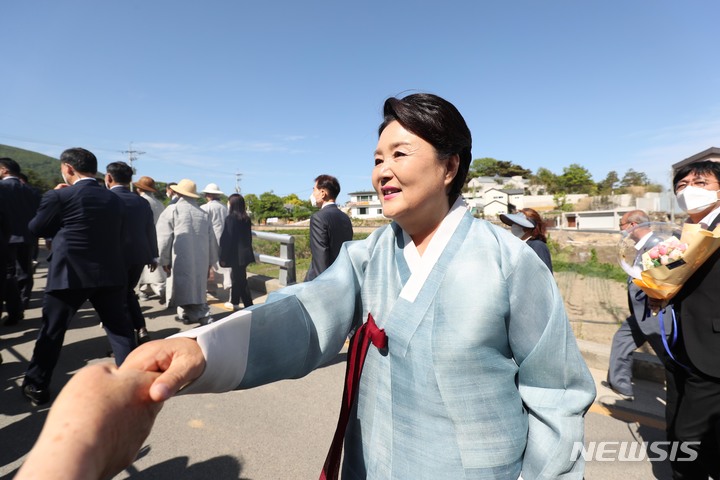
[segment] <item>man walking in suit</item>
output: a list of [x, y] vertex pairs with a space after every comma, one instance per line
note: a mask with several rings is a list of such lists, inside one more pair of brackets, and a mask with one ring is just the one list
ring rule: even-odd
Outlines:
[[[688, 455], [671, 461], [675, 480], [707, 478], [720, 478], [720, 370], [720, 362], [717, 357], [720, 350], [720, 310], [718, 306], [718, 286], [720, 282], [720, 250], [717, 250], [703, 263], [672, 300], [678, 324], [678, 339], [672, 353], [678, 362], [669, 362], [667, 366], [667, 392], [666, 419], [668, 427], [668, 440], [686, 442], [685, 447], [694, 449], [698, 454], [694, 461], [688, 461]], [[701, 161], [680, 167], [674, 174], [673, 185], [678, 204], [688, 215], [687, 223], [698, 224], [704, 229], [712, 231], [720, 224], [720, 163], [712, 161]]]
[[8, 326], [17, 324], [24, 316], [25, 303], [23, 299], [21, 286], [29, 282], [32, 277], [32, 247], [35, 239], [28, 229], [28, 223], [34, 217], [38, 207], [38, 199], [34, 191], [20, 180], [19, 176], [21, 172], [18, 163], [9, 158], [0, 158], [0, 187], [7, 192], [11, 224], [10, 238], [7, 246], [6, 261], [2, 264], [3, 270], [2, 274], [6, 276], [4, 292], [0, 291], [0, 313], [5, 302], [7, 314], [3, 321], [3, 325]]
[[[657, 318], [652, 317], [647, 296], [639, 287], [632, 282], [632, 277], [628, 277], [628, 304], [630, 313], [613, 337], [612, 342], [607, 382], [601, 383], [614, 391], [624, 400], [634, 400], [632, 379], [633, 352], [647, 341], [664, 364], [668, 358], [665, 351]], [[620, 227], [623, 232], [629, 231], [630, 237], [636, 242], [635, 246], [637, 253], [636, 262], [633, 266], [638, 268], [640, 255], [649, 250], [659, 242], [660, 238], [654, 235], [649, 227], [641, 225], [650, 221], [648, 216], [643, 210], [636, 210], [625, 213], [621, 218]]]
[[107, 165], [105, 180], [106, 186], [121, 198], [125, 206], [126, 213], [124, 249], [127, 272], [127, 284], [126, 297], [128, 313], [133, 326], [137, 333], [137, 340], [139, 344], [145, 343], [150, 340], [145, 321], [135, 290], [145, 265], [153, 272], [157, 266], [158, 248], [153, 213], [148, 202], [135, 193], [131, 192], [129, 186], [132, 180], [132, 168], [124, 162], [114, 162]]
[[328, 175], [320, 175], [315, 180], [311, 201], [314, 205], [320, 207], [319, 211], [312, 215], [310, 221], [310, 245], [312, 257], [311, 266], [306, 275], [305, 281], [313, 280], [329, 267], [336, 259], [344, 242], [352, 240], [353, 234], [352, 224], [349, 217], [337, 207], [335, 201], [340, 192], [340, 186], [338, 181], [335, 177]]
[[115, 356], [116, 363], [120, 365], [136, 345], [134, 330], [128, 318], [125, 302], [126, 272], [123, 247], [125, 235], [125, 206], [118, 196], [102, 187], [96, 180], [97, 160], [94, 154], [82, 148], [73, 148], [62, 152], [60, 159], [61, 173], [65, 182], [44, 195], [37, 213], [30, 223], [30, 231], [36, 236], [53, 238], [42, 311], [42, 324], [22, 386], [22, 394], [37, 406], [50, 400], [49, 388], [52, 374], [58, 360], [66, 331], [73, 316], [87, 299], [92, 303], [105, 329]]

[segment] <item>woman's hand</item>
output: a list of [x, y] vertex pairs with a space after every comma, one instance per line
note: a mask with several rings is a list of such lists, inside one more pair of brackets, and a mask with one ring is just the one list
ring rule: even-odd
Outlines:
[[205, 367], [205, 360], [201, 349], [194, 339], [186, 338], [173, 338], [149, 342], [132, 351], [120, 367], [121, 371], [129, 369], [160, 373], [150, 388], [149, 395], [152, 400], [158, 402], [164, 401], [176, 394], [178, 390], [201, 375]]
[[16, 477], [17, 480], [36, 479], [82, 478], [107, 478], [119, 472], [133, 461], [149, 432], [163, 404], [150, 400], [149, 390], [158, 373], [133, 370], [118, 370], [111, 362], [88, 366], [78, 371], [59, 394], [50, 411], [41, 434]]

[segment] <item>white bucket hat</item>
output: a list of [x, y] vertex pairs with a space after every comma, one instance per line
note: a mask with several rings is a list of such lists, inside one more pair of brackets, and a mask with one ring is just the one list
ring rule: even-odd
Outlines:
[[213, 183], [209, 183], [201, 192], [201, 193], [210, 194], [225, 195], [224, 194], [219, 188], [217, 184]]

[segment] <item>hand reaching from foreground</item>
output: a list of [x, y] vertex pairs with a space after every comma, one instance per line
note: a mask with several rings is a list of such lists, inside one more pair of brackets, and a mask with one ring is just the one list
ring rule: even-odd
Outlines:
[[121, 371], [129, 369], [160, 373], [150, 388], [149, 395], [153, 401], [161, 402], [166, 400], [178, 392], [183, 387], [200, 376], [205, 369], [205, 359], [199, 345], [194, 339], [184, 338], [172, 338], [168, 339], [149, 342], [132, 351], [120, 367]]
[[162, 404], [151, 400], [148, 393], [153, 381], [158, 377], [158, 373], [133, 370], [118, 370], [114, 365], [102, 363], [85, 367], [75, 374], [60, 393], [51, 408], [41, 434], [17, 475], [15, 480], [39, 479], [46, 480], [61, 479], [93, 479], [108, 478], [119, 472], [132, 462], [150, 431]]

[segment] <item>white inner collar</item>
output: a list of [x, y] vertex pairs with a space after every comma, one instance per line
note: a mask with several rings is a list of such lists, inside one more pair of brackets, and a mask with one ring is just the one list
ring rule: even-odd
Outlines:
[[410, 236], [403, 229], [404, 245], [403, 251], [405, 260], [411, 272], [411, 276], [401, 292], [400, 297], [413, 303], [418, 294], [458, 226], [467, 209], [468, 208], [461, 196], [457, 199], [431, 239], [423, 255], [421, 256]]

